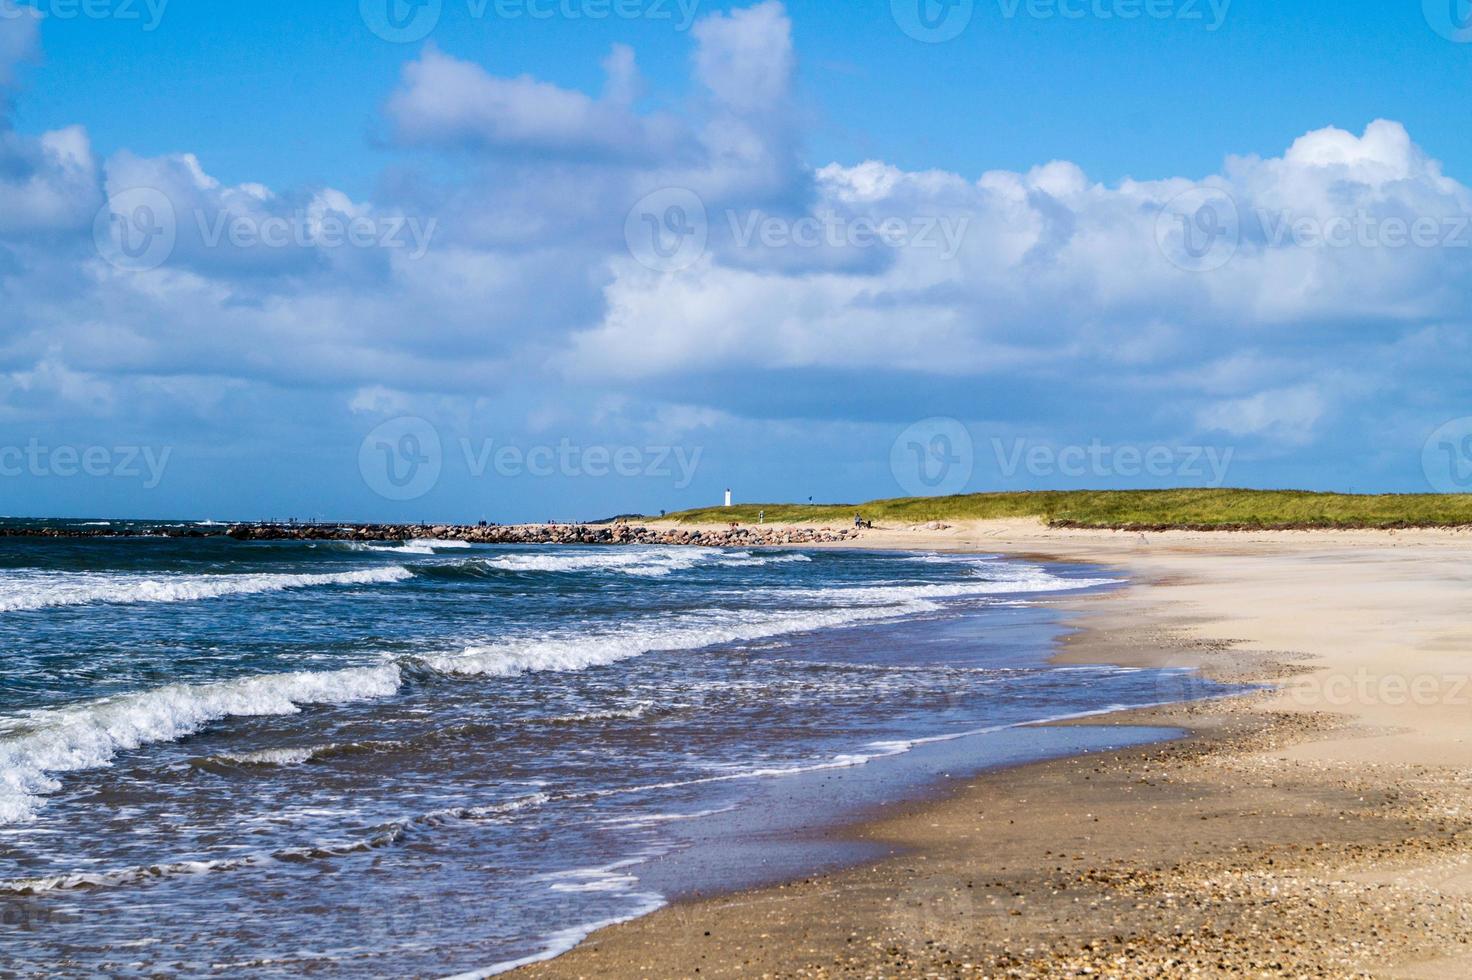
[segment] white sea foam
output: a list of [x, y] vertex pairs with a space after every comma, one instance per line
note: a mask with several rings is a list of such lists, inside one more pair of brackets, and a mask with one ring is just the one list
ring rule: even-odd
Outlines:
[[786, 634], [841, 627], [862, 622], [915, 614], [939, 608], [934, 600], [1001, 593], [1055, 591], [1084, 588], [1114, 581], [1106, 579], [1062, 579], [1034, 566], [1025, 566], [1016, 576], [1004, 581], [970, 581], [954, 584], [904, 585], [796, 590], [771, 590], [774, 602], [798, 600], [815, 602], [815, 608], [765, 611], [710, 609], [673, 623], [644, 623], [595, 635], [583, 633], [510, 639], [490, 644], [469, 646], [457, 653], [423, 656], [420, 662], [444, 674], [506, 676], [538, 671], [574, 671], [610, 664], [652, 652], [694, 650], [725, 643], [751, 641]]
[[453, 539], [416, 538], [400, 541], [383, 540], [377, 541], [354, 541], [330, 542], [348, 550], [381, 552], [405, 555], [430, 556], [440, 551], [467, 549], [473, 546], [468, 541]]
[[284, 766], [301, 764], [311, 760], [320, 750], [315, 748], [292, 748], [290, 749], [271, 749], [235, 754], [226, 753], [216, 757], [218, 760], [247, 765], [271, 765]]
[[492, 644], [470, 646], [455, 654], [423, 656], [420, 661], [434, 670], [444, 674], [506, 676], [539, 671], [574, 671], [610, 664], [652, 652], [695, 650], [714, 645], [842, 626], [922, 611], [935, 607], [922, 599], [899, 597], [900, 590], [890, 590], [896, 594], [890, 603], [840, 608], [762, 612], [708, 609], [680, 623], [648, 623], [600, 634], [581, 634], [508, 640]]
[[490, 569], [519, 572], [591, 572], [612, 571], [636, 576], [661, 577], [719, 558], [723, 554], [720, 550], [695, 547], [657, 547], [626, 546], [613, 550], [595, 550], [554, 554], [544, 553], [510, 554], [483, 559], [482, 563]]
[[[207, 684], [183, 684], [0, 720], [0, 825], [32, 817], [41, 796], [59, 789], [55, 774], [106, 766], [118, 752], [189, 735], [210, 722], [234, 716], [290, 714], [306, 703], [340, 703], [390, 696], [401, 686], [401, 664], [386, 662], [378, 666], [254, 676]], [[719, 644], [748, 641], [917, 614], [938, 609], [937, 600], [1002, 592], [1058, 591], [1108, 583], [1110, 579], [1062, 579], [1034, 566], [1020, 566], [997, 579], [945, 584], [896, 585], [771, 591], [774, 603], [813, 602], [813, 608], [760, 610], [713, 609], [687, 614], [678, 619], [638, 623], [600, 633], [568, 633], [511, 639], [413, 658], [415, 662], [447, 676], [508, 676], [537, 671], [575, 671], [610, 664], [652, 652], [692, 651]], [[129, 601], [173, 601], [239, 592], [318, 585], [394, 581], [410, 577], [409, 570], [396, 566], [327, 575], [176, 576], [173, 580], [151, 579], [141, 598], [134, 582]], [[121, 585], [114, 576], [72, 576], [29, 598], [57, 602], [115, 601]], [[247, 762], [294, 765], [310, 757], [310, 750], [281, 749], [257, 754]], [[524, 559], [560, 561], [606, 560], [610, 555], [513, 556]], [[17, 594], [2, 591], [19, 580], [0, 580], [0, 602], [17, 600]], [[824, 765], [861, 764], [866, 757], [844, 757]], [[730, 553], [697, 548], [697, 561]]]
[[985, 591], [998, 593], [1049, 591], [1063, 591], [1117, 583], [1123, 580], [1108, 578], [1067, 578], [1055, 575], [1038, 565], [1006, 560], [997, 555], [953, 554], [923, 554], [906, 557], [905, 562], [961, 566], [967, 568], [971, 575], [992, 585]]
[[50, 607], [105, 603], [155, 603], [180, 602], [319, 586], [388, 584], [413, 577], [407, 568], [392, 566], [341, 572], [309, 574], [266, 573], [252, 574], [181, 574], [148, 576], [97, 572], [14, 571], [0, 574], [0, 612], [27, 611]]
[[812, 561], [808, 555], [792, 552], [754, 554], [749, 551], [731, 551], [693, 546], [621, 546], [617, 549], [597, 550], [555, 554], [545, 553], [509, 554], [482, 559], [481, 563], [487, 568], [504, 571], [569, 573], [578, 572], [611, 572], [644, 577], [662, 577], [702, 565], [721, 567], [753, 567], [774, 564]]
[[206, 684], [176, 684], [134, 694], [106, 698], [66, 708], [43, 710], [0, 720], [0, 825], [27, 819], [33, 815], [40, 796], [60, 789], [55, 774], [107, 766], [117, 753], [147, 744], [175, 740], [227, 717], [294, 714], [307, 703], [337, 704], [392, 695], [401, 685], [400, 667], [392, 662], [380, 665], [325, 672], [297, 672], [254, 676]]
[[0, 892], [39, 894], [83, 888], [115, 887], [152, 879], [265, 866], [282, 861], [296, 862], [327, 859], [361, 853], [397, 844], [415, 827], [434, 827], [457, 821], [494, 819], [543, 804], [550, 799], [545, 793], [534, 794], [490, 805], [449, 808], [393, 821], [381, 826], [370, 836], [353, 840], [327, 841], [222, 859], [173, 861], [103, 870], [14, 879], [0, 881]]

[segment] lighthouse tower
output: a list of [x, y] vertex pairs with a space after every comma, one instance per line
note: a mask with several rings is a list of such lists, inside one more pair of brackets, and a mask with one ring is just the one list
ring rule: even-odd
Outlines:
[[728, 487], [725, 491], [724, 502], [724, 506], [728, 508], [732, 506], [732, 490]]

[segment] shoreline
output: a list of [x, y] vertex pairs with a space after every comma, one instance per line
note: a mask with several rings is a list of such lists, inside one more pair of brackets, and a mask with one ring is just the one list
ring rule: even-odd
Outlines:
[[517, 976], [911, 974], [1013, 976], [1222, 974], [1238, 968], [1293, 975], [1463, 976], [1472, 966], [1472, 786], [1459, 776], [1472, 762], [1472, 687], [1457, 654], [1472, 650], [1472, 627], [1456, 617], [1472, 590], [1472, 535], [1462, 530], [1141, 533], [1048, 528], [1022, 520], [875, 529], [837, 547], [994, 553], [1126, 568], [1130, 586], [1101, 596], [1049, 600], [1076, 613], [1057, 661], [1180, 668], [1177, 695], [1189, 698], [1194, 668], [1221, 682], [1277, 682], [1275, 689], [1088, 718], [1087, 724], [1184, 728], [1187, 738], [1101, 756], [1085, 755], [991, 771], [898, 805], [884, 818], [843, 825], [841, 838], [891, 847], [895, 856], [774, 886], [677, 901], [650, 915], [595, 932], [566, 955], [519, 969]]

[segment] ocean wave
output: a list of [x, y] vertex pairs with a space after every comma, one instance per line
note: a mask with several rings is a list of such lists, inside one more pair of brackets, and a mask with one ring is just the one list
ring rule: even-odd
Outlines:
[[508, 727], [567, 726], [618, 720], [636, 720], [651, 716], [663, 716], [679, 711], [680, 705], [657, 705], [645, 702], [634, 707], [623, 709], [592, 710], [567, 714], [522, 718], [490, 723], [474, 722], [439, 727], [416, 737], [395, 739], [372, 739], [284, 748], [274, 748], [235, 753], [225, 753], [192, 759], [189, 763], [196, 768], [285, 767], [349, 757], [422, 751], [437, 745], [492, 735]]
[[265, 573], [148, 576], [94, 572], [55, 572], [41, 571], [9, 572], [0, 577], [0, 612], [28, 611], [51, 607], [105, 603], [124, 604], [181, 602], [319, 586], [388, 584], [412, 578], [413, 573], [404, 567], [394, 566], [341, 572], [309, 574]]
[[73, 872], [0, 881], [0, 893], [31, 895], [70, 890], [118, 887], [155, 879], [235, 870], [281, 863], [298, 863], [342, 857], [373, 851], [399, 843], [417, 827], [434, 828], [453, 822], [494, 819], [545, 803], [551, 798], [541, 792], [495, 804], [447, 808], [392, 821], [375, 828], [369, 836], [346, 841], [328, 841], [223, 859], [170, 861], [98, 871]]
[[205, 761], [221, 762], [257, 766], [262, 765], [285, 766], [302, 764], [316, 757], [321, 748], [270, 749], [236, 754], [225, 753]]
[[19, 717], [0, 720], [0, 826], [32, 818], [41, 796], [58, 791], [60, 785], [53, 775], [107, 766], [117, 753], [153, 743], [172, 741], [193, 733], [212, 722], [230, 717], [295, 714], [303, 704], [339, 704], [391, 695], [399, 689], [402, 679], [397, 663], [332, 671], [259, 675], [205, 684], [177, 684], [138, 693], [107, 698], [67, 708], [36, 711]]
[[1037, 565], [1003, 558], [994, 554], [937, 554], [912, 555], [905, 558], [905, 562], [966, 567], [971, 576], [995, 585], [988, 591], [999, 592], [1063, 591], [1119, 583], [1121, 579], [1105, 578], [1069, 578], [1056, 575]]
[[621, 546], [616, 549], [583, 551], [569, 554], [551, 554], [543, 553], [511, 554], [475, 559], [480, 566], [493, 571], [566, 573], [589, 572], [607, 572], [646, 577], [661, 577], [700, 566], [733, 567], [754, 567], [767, 565], [811, 561], [810, 556], [795, 552], [768, 552], [732, 551], [694, 546]]
[[723, 554], [720, 550], [695, 547], [651, 547], [623, 546], [616, 550], [602, 550], [560, 554], [537, 553], [500, 555], [476, 560], [484, 567], [496, 571], [569, 573], [582, 572], [612, 572], [645, 577], [662, 577], [718, 558]]
[[[1003, 592], [1059, 591], [1107, 583], [1109, 579], [1060, 579], [1035, 566], [1025, 566], [1006, 580], [974, 580], [963, 584], [897, 585], [772, 591], [773, 600], [813, 602], [813, 608], [764, 610], [710, 609], [685, 614], [679, 619], [642, 622], [600, 633], [554, 633], [466, 646], [454, 652], [408, 656], [376, 666], [254, 676], [206, 684], [183, 684], [0, 720], [0, 825], [31, 818], [40, 797], [60, 789], [54, 775], [107, 765], [118, 752], [183, 737], [211, 722], [234, 716], [291, 714], [307, 703], [341, 703], [390, 696], [398, 691], [406, 673], [427, 673], [448, 677], [504, 677], [539, 671], [568, 672], [604, 666], [654, 652], [679, 652], [921, 614], [942, 608], [938, 600]], [[289, 588], [297, 585], [397, 580], [412, 574], [402, 567], [391, 567], [327, 576], [218, 576], [252, 582], [256, 588]], [[294, 756], [260, 757], [256, 764], [299, 764]], [[563, 561], [591, 556], [549, 556]]]
[[607, 665], [648, 653], [695, 650], [722, 644], [843, 626], [936, 608], [919, 598], [904, 598], [882, 605], [772, 612], [706, 609], [683, 624], [645, 624], [601, 634], [583, 634], [508, 640], [490, 644], [468, 646], [455, 654], [420, 656], [418, 661], [435, 672], [448, 675], [510, 676], [539, 671], [569, 672]]
[[373, 552], [420, 556], [431, 556], [441, 551], [461, 550], [472, 548], [472, 542], [456, 539], [415, 538], [403, 540], [393, 540], [389, 539], [365, 541], [345, 540], [329, 540], [318, 542], [309, 542], [309, 546], [324, 546], [332, 549], [359, 552]]

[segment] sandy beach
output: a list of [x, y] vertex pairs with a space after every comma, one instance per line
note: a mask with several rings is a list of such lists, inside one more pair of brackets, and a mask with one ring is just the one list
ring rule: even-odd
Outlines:
[[[1472, 975], [1472, 636], [1472, 531], [1162, 533], [1056, 530], [1028, 520], [873, 529], [849, 546], [1030, 555], [1103, 564], [1127, 572], [1132, 585], [1114, 593], [1067, 600], [1078, 628], [1059, 655], [1076, 662], [1197, 668], [1213, 679], [1271, 685], [1251, 694], [1105, 717], [1103, 724], [1180, 726], [1191, 736], [1163, 745], [1031, 765], [950, 783], [882, 818], [835, 832], [890, 848], [891, 858], [774, 887], [677, 903], [644, 918], [602, 930], [559, 959], [522, 969], [529, 976], [1165, 976], [1202, 975], [1458, 977]], [[1190, 675], [1178, 673], [1161, 700], [1192, 696]]]

